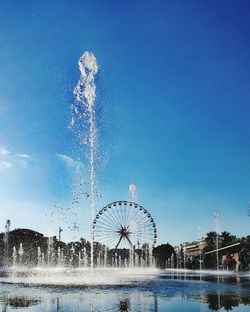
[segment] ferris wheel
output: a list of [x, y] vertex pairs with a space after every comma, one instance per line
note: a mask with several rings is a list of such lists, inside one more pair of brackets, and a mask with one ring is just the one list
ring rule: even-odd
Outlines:
[[93, 222], [94, 241], [101, 243], [110, 249], [123, 249], [121, 248], [129, 249], [134, 246], [138, 248], [146, 244], [152, 246], [156, 243], [157, 235], [157, 229], [154, 220], [149, 212], [139, 204], [129, 201], [116, 201], [102, 208], [97, 214]]

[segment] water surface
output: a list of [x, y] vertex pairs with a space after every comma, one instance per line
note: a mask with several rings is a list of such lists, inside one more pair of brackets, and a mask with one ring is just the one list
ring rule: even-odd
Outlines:
[[75, 284], [70, 285], [45, 284], [23, 283], [17, 284], [10, 280], [2, 278], [0, 286], [0, 311], [23, 311], [27, 312], [40, 311], [111, 311], [192, 311], [250, 311], [250, 274], [222, 274], [218, 276], [213, 274], [205, 273], [201, 275], [193, 272], [182, 272], [177, 274], [176, 272], [158, 271], [158, 273], [149, 273], [145, 274], [144, 279], [141, 271], [138, 275], [134, 274], [129, 280], [123, 281], [124, 273], [116, 283], [108, 283], [85, 285]]

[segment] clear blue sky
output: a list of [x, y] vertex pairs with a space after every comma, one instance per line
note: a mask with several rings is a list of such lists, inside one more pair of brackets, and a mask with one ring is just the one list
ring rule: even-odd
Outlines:
[[[136, 183], [140, 203], [151, 212], [156, 222], [159, 234], [158, 243], [169, 242], [173, 244], [197, 238], [197, 227], [201, 226], [203, 233], [214, 230], [214, 212], [219, 211], [221, 218], [221, 229], [240, 235], [247, 235], [250, 231], [250, 221], [247, 217], [247, 203], [250, 199], [250, 106], [250, 40], [250, 1], [158, 1], [69, 1], [6, 1], [0, 0], [0, 212], [0, 230], [4, 229], [5, 220], [10, 217], [13, 227], [24, 227], [33, 228], [44, 233], [54, 233], [60, 224], [64, 227], [64, 240], [87, 235], [88, 212], [86, 200], [73, 213], [68, 211], [74, 187], [72, 181], [75, 171], [75, 163], [62, 155], [75, 159], [75, 146], [68, 125], [70, 118], [70, 105], [74, 100], [72, 92], [79, 78], [77, 60], [84, 51], [92, 51], [95, 55], [100, 69], [97, 79], [97, 108], [101, 162], [98, 186], [103, 197], [97, 201], [96, 209], [114, 200], [125, 199], [129, 183]], [[71, 232], [66, 227], [76, 220], [80, 230]], [[53, 208], [55, 201], [58, 208]]]

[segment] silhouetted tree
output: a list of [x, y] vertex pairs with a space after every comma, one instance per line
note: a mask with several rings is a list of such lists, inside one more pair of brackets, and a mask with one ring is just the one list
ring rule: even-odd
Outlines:
[[153, 255], [155, 258], [156, 262], [156, 266], [160, 268], [166, 268], [166, 261], [170, 258], [173, 253], [174, 255], [174, 248], [168, 242], [167, 244], [163, 244], [153, 249]]
[[[207, 233], [207, 235], [205, 239], [206, 245], [203, 250], [204, 253], [211, 251], [216, 249], [216, 241], [217, 233], [213, 231], [214, 232], [211, 232]], [[207, 268], [215, 268], [216, 266], [216, 253], [210, 253], [212, 254], [205, 255], [204, 258], [204, 267]]]
[[224, 247], [234, 244], [236, 241], [236, 236], [232, 235], [228, 232], [227, 231], [223, 231], [220, 236], [220, 247]]

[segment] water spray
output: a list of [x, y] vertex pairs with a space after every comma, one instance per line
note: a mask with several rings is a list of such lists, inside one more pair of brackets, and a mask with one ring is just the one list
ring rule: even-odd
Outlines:
[[89, 172], [89, 182], [90, 190], [89, 188], [90, 208], [90, 226], [91, 248], [91, 268], [93, 268], [93, 230], [92, 226], [95, 212], [94, 198], [95, 188], [95, 165], [96, 143], [95, 109], [96, 88], [94, 80], [95, 76], [98, 72], [98, 68], [95, 56], [90, 52], [85, 52], [80, 58], [78, 62], [79, 68], [81, 75], [76, 87], [74, 90], [74, 94], [76, 98], [76, 102], [72, 106], [72, 118], [70, 126], [75, 129], [81, 144], [87, 144], [88, 148]]

